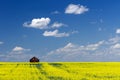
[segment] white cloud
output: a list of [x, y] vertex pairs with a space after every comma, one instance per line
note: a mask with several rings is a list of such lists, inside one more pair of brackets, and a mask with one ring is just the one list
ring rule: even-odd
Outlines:
[[55, 22], [52, 24], [50, 24], [51, 20], [50, 18], [38, 18], [36, 19], [32, 19], [32, 21], [30, 22], [25, 22], [23, 25], [23, 26], [28, 27], [39, 29], [46, 29], [59, 28], [64, 26], [68, 26], [66, 24], [60, 23], [59, 22]]
[[4, 44], [5, 43], [0, 41], [0, 44]]
[[38, 19], [34, 19], [29, 23], [30, 22], [25, 22], [23, 25], [23, 26], [28, 27], [40, 29], [47, 29], [48, 27], [48, 25], [50, 22], [51, 21], [50, 18], [36, 18]]
[[106, 43], [109, 44], [114, 44], [120, 42], [120, 37], [119, 36], [115, 36], [115, 37], [109, 39]]
[[69, 33], [64, 33], [66, 32], [62, 33], [58, 33], [60, 32], [57, 30], [53, 30], [55, 31], [45, 31], [43, 34], [43, 36], [47, 36], [56, 37], [68, 37], [69, 35]]
[[71, 43], [69, 43], [63, 48], [56, 50], [59, 51], [65, 51], [66, 52], [67, 51], [69, 52], [76, 51], [74, 52], [78, 51], [78, 52], [83, 50], [86, 51], [93, 51], [98, 49], [104, 42], [105, 41], [101, 41], [95, 44], [91, 44], [84, 46], [83, 45], [79, 46]]
[[24, 49], [24, 48], [17, 46], [15, 48], [14, 47], [12, 51], [23, 51]]
[[92, 50], [93, 51], [99, 48], [99, 46], [101, 46], [104, 42], [105, 41], [101, 41], [95, 44], [91, 44], [86, 46], [85, 50]]
[[66, 25], [62, 23], [54, 22], [51, 27], [52, 28], [59, 28], [63, 26], [67, 26]]
[[[57, 49], [55, 52], [60, 53], [72, 52], [78, 50], [79, 50], [77, 46], [78, 45], [76, 45], [72, 43], [68, 43], [67, 45], [62, 48]], [[53, 50], [52, 52], [54, 52]]]
[[76, 44], [78, 45], [71, 43], [69, 43], [63, 47], [57, 49], [50, 52], [45, 56], [43, 58], [44, 61], [120, 61], [119, 58], [120, 60], [120, 41], [117, 40], [120, 38], [120, 37], [113, 37], [115, 38], [111, 38], [105, 41], [104, 40], [102, 41], [97, 42], [97, 43], [85, 45], [80, 45]]
[[111, 47], [111, 48], [116, 49], [120, 49], [120, 44], [118, 43], [112, 46]]
[[116, 32], [118, 34], [120, 34], [120, 29], [117, 29]]
[[75, 47], [75, 45], [71, 43], [69, 43], [63, 48], [71, 48]]
[[87, 60], [89, 59], [86, 59], [87, 57], [92, 55], [93, 53], [96, 57], [96, 54], [94, 54], [104, 43], [104, 41], [100, 41], [100, 42], [94, 44], [90, 44], [85, 46], [86, 45], [78, 45], [71, 43], [69, 43], [65, 46], [61, 48], [59, 48], [50, 52], [45, 56], [42, 58], [46, 61], [79, 61], [84, 58]]
[[18, 46], [14, 47], [10, 53], [11, 54], [19, 54], [23, 53], [27, 51], [30, 51], [30, 49], [26, 49], [22, 47]]
[[66, 14], [82, 14], [88, 11], [90, 10], [85, 6], [81, 5], [77, 4], [79, 5], [71, 4], [69, 4], [65, 11]]

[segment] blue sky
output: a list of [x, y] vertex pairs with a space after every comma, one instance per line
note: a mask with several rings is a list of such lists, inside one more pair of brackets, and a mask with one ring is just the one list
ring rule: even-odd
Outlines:
[[0, 3], [0, 61], [28, 61], [31, 57], [35, 56], [41, 59], [41, 61], [120, 61], [120, 17], [120, 9], [120, 1], [118, 0], [80, 0], [42, 0], [1, 0]]

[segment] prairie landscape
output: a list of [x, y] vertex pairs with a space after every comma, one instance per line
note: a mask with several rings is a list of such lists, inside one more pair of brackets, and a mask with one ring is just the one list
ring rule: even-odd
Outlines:
[[120, 0], [0, 0], [0, 80], [120, 80]]
[[118, 62], [48, 62], [50, 63], [46, 62], [33, 63], [25, 62], [0, 62], [0, 80], [120, 80], [120, 63]]

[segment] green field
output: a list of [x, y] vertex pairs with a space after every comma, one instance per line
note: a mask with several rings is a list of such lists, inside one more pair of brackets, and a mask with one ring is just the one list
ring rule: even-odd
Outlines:
[[59, 62], [49, 63], [45, 62], [37, 63], [21, 62], [0, 62], [0, 80], [120, 80], [120, 63], [118, 62]]

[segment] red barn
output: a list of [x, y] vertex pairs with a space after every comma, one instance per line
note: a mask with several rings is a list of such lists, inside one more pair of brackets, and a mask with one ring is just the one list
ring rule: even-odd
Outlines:
[[30, 59], [30, 62], [39, 62], [39, 59], [35, 57], [34, 57]]

